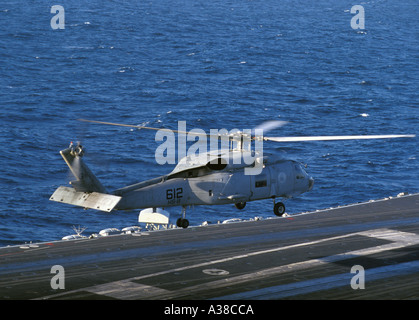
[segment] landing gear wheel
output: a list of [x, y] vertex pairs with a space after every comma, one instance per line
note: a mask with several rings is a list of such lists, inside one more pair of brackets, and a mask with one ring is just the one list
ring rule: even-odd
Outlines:
[[246, 205], [246, 202], [237, 202], [239, 203], [235, 203], [235, 207], [240, 210], [244, 209]]
[[189, 226], [189, 222], [188, 220], [183, 218], [178, 218], [180, 219], [177, 219], [176, 225], [179, 227], [183, 228], [187, 228]]
[[285, 205], [281, 202], [277, 202], [279, 203], [275, 203], [274, 208], [274, 214], [278, 216], [282, 216], [285, 212]]

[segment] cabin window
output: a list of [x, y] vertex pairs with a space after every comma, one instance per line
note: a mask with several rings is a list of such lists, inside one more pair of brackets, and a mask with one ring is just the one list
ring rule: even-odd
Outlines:
[[261, 176], [263, 177], [258, 177], [258, 178], [255, 182], [255, 187], [257, 188], [266, 187], [267, 185], [267, 180], [266, 176]]

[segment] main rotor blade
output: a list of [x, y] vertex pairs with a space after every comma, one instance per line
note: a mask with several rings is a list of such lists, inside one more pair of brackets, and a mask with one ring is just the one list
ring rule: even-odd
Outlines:
[[266, 121], [260, 124], [253, 129], [253, 132], [255, 132], [255, 130], [262, 129], [264, 134], [267, 132], [272, 130], [283, 126], [287, 124], [289, 122], [285, 121], [273, 120], [268, 120], [270, 121]]
[[[178, 130], [174, 130], [165, 128], [161, 128], [149, 127], [137, 125], [132, 125], [116, 123], [107, 122], [91, 120], [83, 119], [76, 119], [79, 121], [92, 123], [108, 125], [119, 126], [126, 127], [130, 127], [139, 129], [143, 129], [159, 131], [160, 130], [164, 131], [180, 133], [185, 134], [189, 134], [189, 132], [182, 131]], [[197, 133], [193, 133], [193, 134], [198, 135], [205, 135], [203, 134]]]
[[[195, 132], [192, 130], [188, 132], [179, 130], [174, 130], [166, 128], [159, 128], [136, 125], [133, 125], [117, 123], [98, 121], [94, 120], [80, 119], [76, 119], [79, 121], [91, 123], [109, 125], [127, 127], [159, 131], [160, 130], [170, 132], [180, 133], [188, 135], [204, 136], [209, 137], [217, 137], [219, 138], [225, 136], [234, 137], [237, 135], [234, 133], [230, 133], [226, 135], [224, 134], [208, 134], [197, 132]], [[259, 125], [253, 129], [253, 133], [257, 129], [263, 129], [264, 132], [272, 130], [276, 128], [281, 127], [289, 122], [284, 121], [280, 121], [273, 120], [267, 121]], [[240, 131], [236, 133], [240, 136], [241, 132]]]
[[[325, 141], [348, 140], [375, 139], [403, 138], [412, 138], [416, 135], [406, 134], [408, 135], [364, 135], [342, 136], [317, 136], [295, 137], [263, 137], [264, 141], [287, 142], [314, 141]], [[213, 135], [211, 135], [195, 132], [189, 132], [164, 128], [146, 127], [147, 126], [132, 125], [116, 123], [99, 121], [83, 119], [76, 119], [79, 121], [100, 124], [117, 126], [137, 128], [137, 129], [160, 130], [164, 131], [180, 133], [188, 135], [188, 134], [205, 136], [209, 137]], [[284, 126], [288, 122], [284, 121], [267, 121], [254, 128], [257, 129], [263, 129], [268, 131], [278, 127]], [[220, 137], [220, 135], [216, 135], [216, 136]]]
[[402, 138], [412, 138], [416, 136], [408, 134], [409, 135], [364, 135], [342, 136], [317, 136], [295, 137], [264, 137], [264, 141], [287, 142], [313, 141], [324, 141], [347, 140], [352, 140], [375, 139], [379, 139]]

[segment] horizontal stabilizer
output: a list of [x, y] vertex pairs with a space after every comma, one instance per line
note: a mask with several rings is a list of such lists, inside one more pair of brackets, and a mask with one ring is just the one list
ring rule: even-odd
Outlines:
[[73, 188], [61, 186], [56, 190], [50, 198], [50, 200], [73, 205], [109, 212], [112, 211], [121, 199], [121, 197], [112, 195], [95, 192], [90, 193], [77, 191]]

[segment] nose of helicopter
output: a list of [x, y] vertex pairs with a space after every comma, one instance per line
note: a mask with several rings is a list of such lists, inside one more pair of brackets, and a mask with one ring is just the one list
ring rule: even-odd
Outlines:
[[296, 192], [300, 194], [312, 190], [314, 183], [314, 179], [310, 176], [308, 174], [304, 169], [303, 165], [299, 164], [295, 166], [296, 177], [296, 181], [294, 189]]
[[309, 189], [308, 187], [308, 191], [311, 191], [313, 187], [314, 183], [314, 180], [311, 176], [308, 181], [309, 184], [308, 185]]

